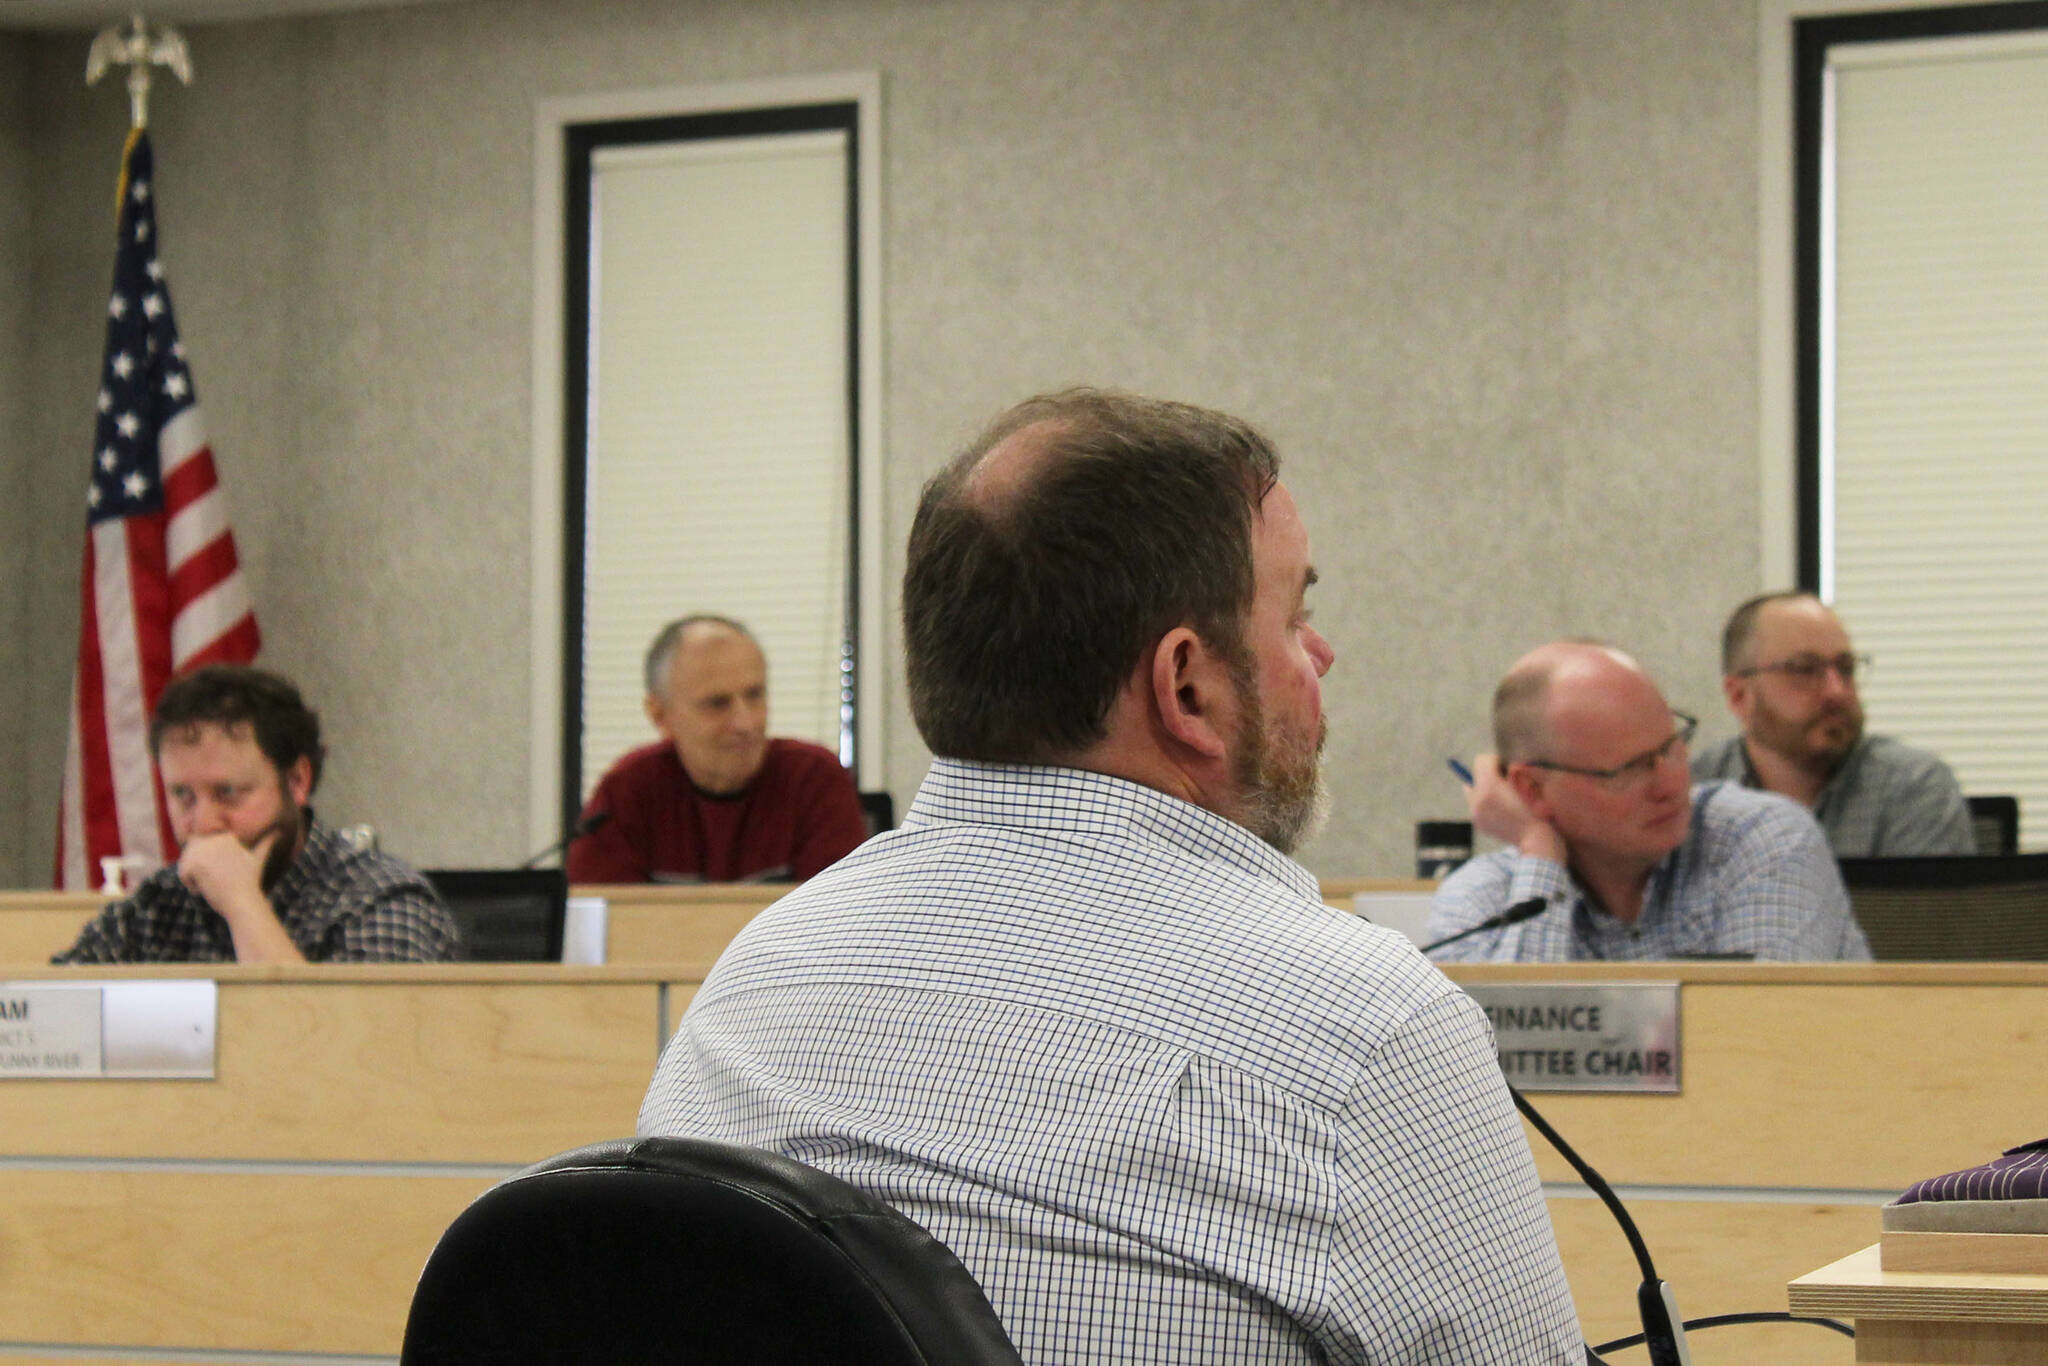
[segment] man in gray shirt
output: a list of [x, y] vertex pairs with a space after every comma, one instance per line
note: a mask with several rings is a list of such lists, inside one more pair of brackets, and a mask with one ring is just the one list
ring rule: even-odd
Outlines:
[[1860, 658], [1836, 615], [1810, 593], [1777, 592], [1750, 599], [1734, 610], [1723, 632], [1723, 696], [1742, 728], [1741, 735], [1698, 752], [1691, 766], [1695, 779], [1723, 778], [1784, 795], [1812, 809], [1837, 857], [1974, 854], [1971, 819], [1955, 776], [1938, 756], [1887, 737], [1867, 735], [1855, 680]]

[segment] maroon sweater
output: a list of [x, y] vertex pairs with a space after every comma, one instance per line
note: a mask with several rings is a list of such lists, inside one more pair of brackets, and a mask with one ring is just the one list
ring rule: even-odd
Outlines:
[[852, 778], [829, 750], [800, 740], [771, 738], [761, 770], [743, 792], [729, 796], [710, 796], [694, 788], [672, 746], [664, 740], [627, 753], [597, 785], [582, 814], [610, 811], [610, 821], [570, 845], [567, 858], [567, 875], [573, 883], [719, 882], [809, 879], [866, 839], [866, 827]]

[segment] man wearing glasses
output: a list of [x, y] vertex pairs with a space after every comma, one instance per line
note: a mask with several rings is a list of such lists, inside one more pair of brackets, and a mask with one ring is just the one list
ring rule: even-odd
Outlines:
[[1508, 846], [1464, 865], [1439, 887], [1427, 928], [1432, 941], [1486, 924], [1505, 912], [1541, 899], [1542, 912], [1512, 924], [1483, 929], [1431, 955], [1442, 960], [1533, 961], [1726, 957], [1785, 960], [1868, 959], [1870, 954], [1823, 836], [1811, 816], [1784, 798], [1724, 782], [1690, 783], [1686, 745], [1697, 723], [1670, 708], [1656, 685], [1630, 656], [1597, 642], [1562, 641], [1540, 647], [1515, 663], [1496, 690], [1492, 710], [1497, 752], [1476, 757], [1469, 799], [1475, 828]]
[[1784, 795], [1812, 810], [1837, 857], [1963, 855], [1976, 852], [1967, 806], [1953, 772], [1938, 756], [1888, 737], [1866, 735], [1856, 676], [1870, 658], [1853, 653], [1848, 635], [1834, 613], [1810, 593], [1778, 592], [1750, 599], [1732, 612], [1723, 633], [1723, 693], [1743, 733], [1697, 754], [1692, 767], [1695, 778], [1721, 778]]

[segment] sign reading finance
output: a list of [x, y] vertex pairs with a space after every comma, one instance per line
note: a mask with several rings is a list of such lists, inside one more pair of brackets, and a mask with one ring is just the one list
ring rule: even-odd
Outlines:
[[1537, 984], [1469, 984], [1464, 988], [1482, 1007], [1493, 1027], [1501, 1066], [1507, 1081], [1526, 1091], [1584, 1090], [1677, 1093], [1680, 1089], [1679, 983]]
[[218, 986], [211, 980], [52, 983], [45, 981], [0, 983], [0, 1078], [213, 1078]]

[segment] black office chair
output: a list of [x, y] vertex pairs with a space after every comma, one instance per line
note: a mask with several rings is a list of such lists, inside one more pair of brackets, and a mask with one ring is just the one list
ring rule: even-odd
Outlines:
[[2018, 853], [2019, 825], [2019, 802], [2014, 795], [1972, 795], [1966, 797], [1977, 853], [1981, 855], [2013, 855]]
[[529, 869], [428, 870], [423, 873], [449, 907], [462, 934], [465, 960], [487, 962], [561, 962], [565, 929], [568, 883], [561, 868]]
[[2015, 855], [1889, 858], [1843, 858], [1839, 862], [1854, 912], [1878, 961], [2048, 961], [2048, 853]]
[[861, 791], [858, 795], [869, 838], [895, 828], [893, 796], [886, 790]]
[[590, 1363], [594, 1366], [758, 1366], [763, 1363], [880, 1366], [1022, 1366], [977, 1283], [945, 1247], [894, 1208], [824, 1173], [768, 1152], [699, 1140], [659, 1138], [593, 1144], [538, 1163], [480, 1196], [446, 1231], [429, 1258], [412, 1301], [400, 1366], [509, 1366], [513, 1363]]

